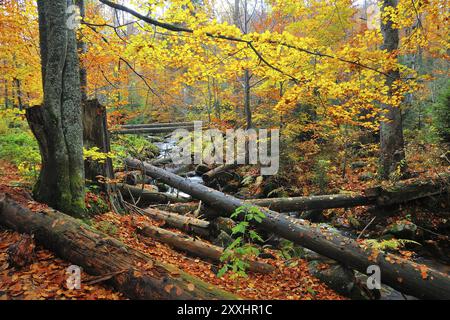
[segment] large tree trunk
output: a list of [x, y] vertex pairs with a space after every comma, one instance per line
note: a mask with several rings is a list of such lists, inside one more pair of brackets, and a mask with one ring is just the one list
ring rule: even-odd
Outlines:
[[[189, 237], [183, 234], [179, 234], [160, 228], [149, 225], [146, 225], [137, 231], [141, 234], [167, 244], [178, 250], [184, 251], [198, 257], [210, 260], [217, 263], [221, 263], [220, 259], [224, 251], [222, 247], [215, 246], [203, 241]], [[248, 261], [250, 271], [260, 273], [270, 273], [276, 269], [267, 263], [256, 261]]]
[[[406, 165], [404, 162], [405, 156], [401, 109], [397, 106], [383, 105], [383, 110], [387, 113], [382, 113], [386, 120], [381, 122], [380, 127], [381, 176], [385, 179], [389, 179], [392, 173], [399, 171], [400, 175], [405, 171]], [[384, 22], [383, 19], [381, 26], [381, 30], [383, 37], [383, 44], [381, 48], [385, 50], [392, 55], [395, 55], [399, 45], [399, 30], [393, 27], [392, 21]], [[389, 96], [392, 97], [394, 93], [394, 89], [393, 85], [400, 77], [399, 69], [395, 68], [387, 73], [386, 80], [386, 84], [389, 88]], [[387, 7], [397, 7], [398, 0], [383, 0], [381, 10], [383, 13]]]
[[35, 199], [70, 214], [79, 216], [83, 215], [85, 207], [84, 166], [83, 153], [83, 133], [81, 111], [81, 102], [79, 70], [75, 32], [66, 27], [67, 15], [67, 0], [38, 0], [41, 57], [44, 94], [44, 102], [42, 106], [27, 110], [27, 119], [34, 134], [39, 142], [42, 160], [42, 166], [40, 176], [34, 191]]
[[[279, 213], [263, 208], [259, 208], [266, 216], [258, 226], [325, 256], [363, 273], [367, 273], [367, 268], [372, 265], [378, 265], [381, 271], [381, 281], [400, 291], [420, 298], [433, 299], [450, 299], [450, 277], [432, 269], [426, 268], [426, 274], [422, 273], [421, 265], [412, 262], [395, 255], [389, 254], [369, 248], [349, 238], [341, 236], [330, 231], [308, 223], [286, 217]], [[202, 185], [194, 183], [161, 169], [148, 164], [144, 164], [146, 174], [162, 182], [172, 186], [201, 200], [211, 207], [220, 210], [225, 214], [230, 214], [240, 207], [245, 205], [245, 202]], [[143, 164], [139, 160], [128, 159], [126, 162], [129, 167], [139, 167]]]
[[[83, 100], [83, 144], [86, 149], [97, 147], [100, 153], [108, 153], [111, 151], [110, 140], [107, 124], [107, 115], [106, 108], [100, 104], [97, 100]], [[107, 193], [109, 201], [113, 210], [117, 212], [123, 212], [123, 204], [118, 194], [116, 185], [110, 182], [115, 178], [112, 160], [111, 158], [107, 158], [103, 161], [98, 161], [90, 159], [85, 160], [85, 178], [95, 184], [100, 184]]]
[[52, 210], [36, 213], [20, 206], [3, 195], [0, 195], [0, 224], [22, 233], [32, 234], [39, 243], [63, 259], [81, 267], [90, 274], [98, 276], [106, 274], [119, 273], [109, 281], [116, 289], [132, 299], [237, 299], [237, 297], [182, 271], [171, 265], [159, 262], [144, 254], [92, 228], [78, 220], [59, 212]]

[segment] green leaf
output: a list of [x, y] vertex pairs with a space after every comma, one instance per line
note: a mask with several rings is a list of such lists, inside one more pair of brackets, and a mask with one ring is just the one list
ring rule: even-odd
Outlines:
[[263, 222], [262, 221], [262, 220], [259, 216], [255, 216], [254, 219], [256, 221], [259, 223]]
[[314, 291], [311, 287], [307, 287], [307, 290], [310, 294], [315, 295], [317, 294], [315, 290]]
[[234, 227], [232, 229], [232, 234], [235, 234], [240, 233], [244, 234], [249, 224], [249, 223], [244, 221], [242, 222], [241, 222]]
[[217, 276], [219, 278], [220, 278], [227, 272], [229, 267], [227, 266], [229, 265], [225, 265], [218, 271]]
[[230, 250], [234, 248], [241, 243], [242, 238], [240, 237], [236, 238], [227, 248], [227, 250]]
[[252, 240], [256, 240], [262, 242], [264, 241], [257, 232], [256, 232], [252, 230], [251, 231], [250, 229], [249, 234]]

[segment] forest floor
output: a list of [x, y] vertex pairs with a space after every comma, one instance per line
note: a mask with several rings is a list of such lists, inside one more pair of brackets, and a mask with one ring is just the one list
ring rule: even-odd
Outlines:
[[[105, 223], [109, 225], [108, 231], [109, 235], [115, 237], [128, 245], [145, 253], [158, 260], [175, 265], [182, 270], [198, 277], [207, 282], [240, 296], [245, 299], [275, 299], [298, 300], [327, 299], [340, 300], [345, 298], [333, 291], [316, 278], [310, 275], [306, 261], [301, 259], [287, 262], [279, 257], [276, 252], [272, 252], [276, 258], [263, 260], [277, 268], [272, 274], [261, 274], [249, 273], [248, 277], [232, 280], [228, 274], [219, 279], [216, 275], [218, 267], [202, 260], [184, 255], [157, 241], [147, 239], [143, 241], [136, 236], [135, 227], [143, 222], [161, 226], [161, 224], [146, 217], [131, 215], [118, 215], [111, 212], [94, 217], [91, 222], [93, 226], [102, 229]], [[9, 266], [7, 259], [7, 248], [23, 237], [19, 233], [0, 228], [0, 300], [19, 299], [95, 299], [104, 299], [117, 300], [126, 298], [104, 283], [95, 283], [98, 278], [82, 273], [82, 286], [80, 290], [69, 290], [66, 286], [66, 270], [70, 263], [56, 257], [49, 251], [39, 246], [36, 247], [36, 257], [32, 264], [19, 270]], [[28, 190], [21, 185], [22, 180], [15, 166], [5, 161], [0, 161], [0, 193], [6, 193], [22, 205], [34, 211], [45, 209], [45, 205], [33, 201]]]

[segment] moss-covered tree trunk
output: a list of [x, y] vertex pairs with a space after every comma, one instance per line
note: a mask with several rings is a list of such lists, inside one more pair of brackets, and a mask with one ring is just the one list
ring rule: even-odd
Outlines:
[[39, 244], [52, 251], [61, 258], [81, 267], [88, 273], [96, 276], [113, 275], [109, 282], [114, 288], [123, 293], [130, 299], [157, 299], [185, 300], [240, 299], [236, 295], [224, 291], [217, 286], [207, 283], [196, 277], [176, 268], [175, 266], [161, 262], [91, 227], [78, 220], [53, 210], [47, 210], [43, 212], [33, 212], [5, 196], [0, 193], [0, 224], [22, 233], [32, 234]]
[[69, 16], [66, 12], [70, 1], [64, 0], [38, 0], [39, 26], [44, 99], [42, 106], [29, 109], [27, 113], [28, 122], [39, 143], [42, 159], [42, 167], [39, 179], [34, 191], [34, 195], [37, 200], [46, 203], [59, 210], [75, 216], [80, 216], [84, 213], [85, 205], [84, 169], [83, 156], [83, 135], [80, 81], [80, 73], [75, 30], [68, 28], [67, 23]]
[[[405, 156], [401, 109], [395, 106], [387, 105], [383, 105], [385, 121], [382, 121], [380, 128], [381, 175], [384, 179], [388, 179], [393, 173], [399, 169], [402, 174], [406, 167], [404, 163]], [[395, 55], [399, 45], [399, 29], [393, 27], [392, 21], [382, 21], [381, 28], [383, 39], [383, 44], [381, 48], [385, 50], [389, 53]], [[389, 71], [386, 77], [386, 84], [389, 88], [389, 95], [392, 96], [394, 88], [393, 83], [400, 78], [399, 69], [394, 69]], [[381, 6], [381, 10], [383, 13], [387, 7], [397, 7], [398, 0], [383, 0]]]

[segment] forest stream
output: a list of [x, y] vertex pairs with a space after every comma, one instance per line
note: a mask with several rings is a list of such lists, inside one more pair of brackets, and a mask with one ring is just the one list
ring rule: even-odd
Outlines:
[[[444, 273], [450, 275], [450, 266], [441, 262], [437, 259], [430, 256], [425, 257], [419, 254], [417, 254], [414, 259], [415, 262], [426, 265], [429, 267]], [[151, 142], [160, 149], [160, 153], [156, 159], [160, 159], [167, 158], [177, 145], [177, 141], [170, 136], [166, 136], [162, 141]], [[405, 295], [398, 291], [386, 285], [382, 284], [382, 287], [380, 291], [381, 296], [380, 297], [381, 300], [413, 300], [417, 298], [411, 296]], [[349, 228], [345, 228], [331, 225], [331, 224], [325, 222], [320, 224], [320, 225], [333, 232], [336, 232], [346, 237], [356, 239], [358, 235], [358, 232]], [[194, 171], [190, 171], [188, 174], [184, 174], [185, 178], [194, 183], [204, 184], [202, 177], [198, 174], [194, 174]], [[168, 190], [166, 193], [189, 199], [191, 199], [191, 196], [168, 185]], [[166, 169], [172, 172], [177, 172], [184, 167], [181, 165], [177, 165], [170, 163], [164, 166]], [[356, 271], [356, 277], [364, 281], [368, 277], [365, 275]], [[285, 213], [290, 216], [301, 220], [298, 212]], [[147, 138], [152, 141], [153, 136]], [[311, 252], [313, 257], [317, 254]]]

